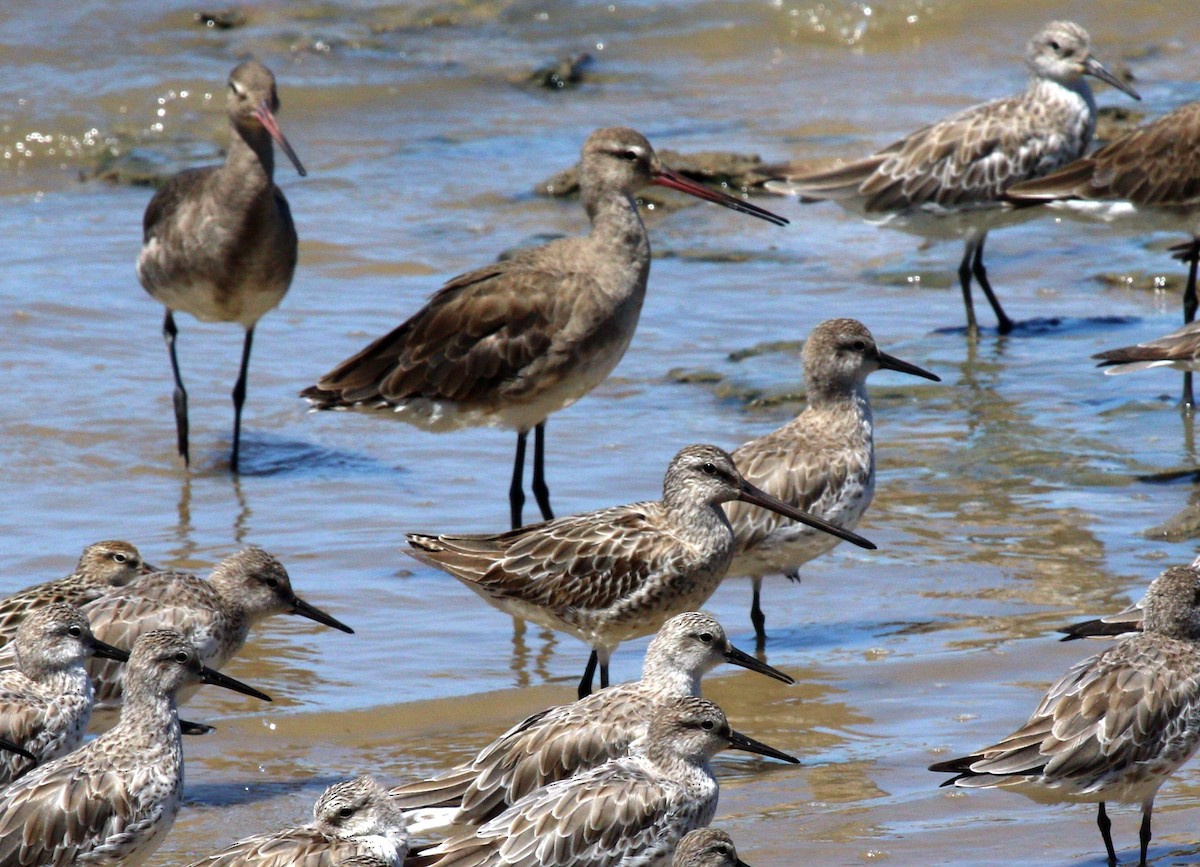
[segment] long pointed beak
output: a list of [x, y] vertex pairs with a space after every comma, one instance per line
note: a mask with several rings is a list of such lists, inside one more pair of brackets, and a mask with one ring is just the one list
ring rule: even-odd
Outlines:
[[285, 153], [295, 167], [299, 175], [305, 177], [307, 173], [299, 159], [280, 129], [274, 116], [269, 107], [264, 102], [255, 111], [255, 116]]
[[290, 613], [302, 616], [324, 625], [334, 628], [349, 634], [354, 634], [354, 630], [325, 612], [297, 597], [293, 600], [293, 608]]
[[1122, 91], [1136, 100], [1141, 100], [1141, 96], [1133, 87], [1122, 81], [1114, 75], [1098, 61], [1094, 58], [1089, 56], [1084, 64], [1084, 72]]
[[735, 867], [752, 867], [749, 865], [745, 862], [740, 859], [740, 857], [737, 857], [735, 863]]
[[272, 701], [271, 697], [242, 682], [202, 665], [200, 673], [200, 679], [202, 683], [216, 685], [237, 692], [266, 701]]
[[799, 765], [800, 760], [794, 757], [731, 729], [726, 737], [730, 744], [731, 749], [749, 752], [779, 759], [783, 761]]
[[840, 538], [864, 549], [874, 550], [878, 547], [868, 540], [850, 531], [843, 529], [783, 502], [742, 479], [737, 499], [770, 510]]
[[794, 679], [790, 676], [746, 653], [731, 645], [725, 651], [725, 660], [730, 663], [760, 673], [789, 684], [794, 684]]
[[107, 643], [93, 637], [92, 646], [92, 655], [95, 657], [115, 660], [123, 663], [128, 661], [129, 657], [129, 653]]
[[877, 356], [877, 362], [880, 368], [904, 373], [928, 379], [937, 382], [941, 382], [940, 377], [916, 365], [912, 364], [880, 351]]
[[10, 741], [0, 738], [0, 750], [11, 752], [26, 758], [36, 763], [38, 762], [37, 757], [30, 752]]
[[153, 574], [162, 571], [157, 567], [144, 561], [143, 561], [139, 570], [138, 569], [139, 574]]
[[771, 212], [742, 200], [714, 190], [690, 180], [663, 166], [655, 171], [652, 183], [676, 190], [748, 215], [754, 216], [780, 226], [789, 224], [789, 220]]

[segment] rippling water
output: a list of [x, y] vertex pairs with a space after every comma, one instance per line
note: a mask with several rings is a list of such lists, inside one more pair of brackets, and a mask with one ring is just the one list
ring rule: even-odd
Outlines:
[[[1090, 29], [1099, 58], [1131, 67], [1151, 116], [1194, 98], [1198, 49], [1178, 23], [1195, 12], [1190, 2], [1132, 3], [911, 2], [457, 3], [289, 2], [243, 7], [246, 25], [227, 31], [195, 25], [194, 10], [142, 3], [10, 4], [0, 9], [0, 252], [0, 282], [5, 590], [67, 572], [86, 542], [128, 537], [155, 563], [201, 570], [246, 542], [280, 555], [301, 593], [359, 630], [351, 637], [292, 620], [265, 623], [230, 671], [278, 697], [268, 710], [222, 694], [199, 697], [188, 715], [218, 722], [218, 734], [188, 741], [188, 805], [154, 864], [182, 863], [244, 833], [303, 818], [326, 783], [367, 769], [397, 781], [441, 766], [528, 712], [570, 697], [585, 654], [576, 641], [530, 633], [514, 647], [510, 623], [447, 576], [422, 567], [401, 553], [404, 531], [504, 529], [513, 435], [487, 429], [435, 436], [373, 417], [306, 413], [296, 391], [415, 309], [445, 279], [545, 233], [584, 231], [579, 204], [533, 196], [535, 183], [573, 162], [588, 131], [614, 122], [639, 127], [661, 148], [755, 152], [771, 160], [863, 153], [953, 109], [1023, 87], [1023, 43], [1048, 18], [1075, 18]], [[797, 769], [723, 757], [720, 817], [750, 864], [891, 863], [1101, 862], [1092, 808], [1038, 807], [1011, 793], [947, 793], [923, 767], [944, 753], [977, 747], [1021, 722], [1048, 681], [1097, 646], [1057, 645], [1053, 627], [1133, 599], [1165, 564], [1192, 559], [1197, 498], [1190, 479], [1149, 484], [1138, 477], [1196, 465], [1192, 426], [1175, 408], [1177, 375], [1100, 376], [1087, 356], [1174, 328], [1182, 273], [1163, 251], [1171, 239], [1042, 220], [993, 234], [988, 251], [991, 279], [1021, 330], [968, 343], [953, 273], [961, 249], [865, 227], [833, 206], [768, 202], [794, 221], [784, 230], [705, 205], [647, 215], [656, 256], [640, 330], [615, 376], [548, 424], [549, 482], [561, 513], [656, 496], [668, 458], [688, 441], [734, 445], [779, 425], [800, 407], [799, 340], [822, 318], [862, 318], [887, 350], [940, 373], [943, 386], [880, 373], [873, 380], [880, 471], [876, 500], [862, 527], [879, 552], [843, 547], [805, 567], [802, 586], [768, 581], [769, 659], [798, 678], [791, 690], [744, 672], [715, 678], [709, 691], [741, 729], [803, 758]], [[185, 473], [174, 456], [168, 365], [160, 336], [161, 312], [132, 275], [148, 188], [94, 179], [97, 166], [159, 173], [219, 158], [225, 123], [220, 107], [227, 71], [248, 54], [268, 62], [280, 81], [281, 123], [311, 174], [278, 170], [301, 234], [301, 264], [286, 302], [259, 325], [249, 388], [241, 479], [225, 472], [240, 331], [180, 319], [180, 359], [191, 396], [194, 471]], [[1200, 775], [1188, 768], [1159, 797], [1154, 852], [1197, 863], [1193, 807]], [[583, 50], [595, 58], [581, 87], [553, 93], [520, 83], [536, 67]], [[751, 644], [747, 582], [730, 582], [709, 603], [742, 646]], [[1136, 842], [1137, 811], [1115, 810], [1116, 842], [1126, 854]], [[636, 677], [644, 641], [616, 655], [614, 677]], [[1102, 106], [1126, 102], [1104, 89]]]

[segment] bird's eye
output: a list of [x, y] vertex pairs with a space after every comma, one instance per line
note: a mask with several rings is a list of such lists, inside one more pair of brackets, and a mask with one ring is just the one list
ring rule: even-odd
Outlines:
[[719, 844], [715, 849], [716, 853], [722, 856], [729, 856], [732, 854], [729, 848], [723, 844]]
[[866, 345], [865, 341], [861, 340], [857, 340], [852, 344], [852, 348], [857, 352], [862, 352], [866, 350]]
[[704, 643], [711, 643], [713, 640], [713, 634], [705, 632], [699, 635], [699, 640]]
[[705, 474], [710, 475], [715, 475], [717, 471], [715, 465], [711, 462], [707, 462], [702, 465], [701, 469]]
[[279, 580], [273, 577], [266, 579], [265, 583], [269, 588], [274, 589], [279, 588]]
[[342, 807], [338, 812], [339, 817], [345, 819], [352, 817], [354, 813], [354, 809], [351, 807]]
[[83, 636], [83, 630], [81, 626], [75, 625], [68, 628], [68, 633], [71, 637], [75, 637], [77, 638]]
[[120, 553], [114, 553], [110, 556], [114, 562], [124, 564], [128, 559], [127, 555]]
[[189, 654], [185, 651], [178, 651], [174, 656], [175, 661], [181, 664], [186, 664], [189, 660]]
[[1055, 40], [1051, 40], [1049, 43], [1050, 48], [1055, 51], [1059, 51], [1061, 47], [1059, 43]]
[[640, 159], [640, 155], [637, 151], [631, 150], [627, 150], [620, 153], [621, 158], [629, 162], [636, 162]]
[[709, 731], [713, 730], [715, 727], [715, 723], [711, 720], [706, 720], [702, 722], [701, 726], [704, 730]]

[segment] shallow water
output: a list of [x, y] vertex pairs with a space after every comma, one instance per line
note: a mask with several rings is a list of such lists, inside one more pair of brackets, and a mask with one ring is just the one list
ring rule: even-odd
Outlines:
[[[1074, 18], [1089, 27], [1100, 59], [1129, 64], [1152, 115], [1194, 98], [1198, 50], [1176, 27], [1192, 3], [1061, 3], [977, 2], [577, 4], [474, 2], [399, 5], [334, 0], [245, 7], [247, 26], [219, 32], [152, 3], [9, 4], [0, 10], [0, 238], [0, 370], [4, 371], [3, 590], [66, 573], [85, 543], [127, 537], [154, 563], [201, 570], [244, 543], [257, 543], [283, 558], [300, 593], [356, 628], [352, 637], [291, 619], [265, 623], [229, 671], [277, 697], [267, 710], [228, 695], [200, 695], [187, 714], [219, 724], [218, 734], [188, 741], [188, 805], [153, 864], [184, 863], [240, 835], [303, 818], [328, 782], [368, 770], [394, 782], [443, 766], [530, 711], [570, 698], [585, 655], [576, 641], [530, 633], [514, 648], [510, 623], [448, 577], [402, 554], [404, 531], [504, 529], [513, 435], [487, 429], [434, 436], [369, 416], [306, 413], [295, 392], [411, 311], [444, 280], [542, 233], [583, 231], [578, 203], [533, 197], [533, 185], [572, 162], [589, 130], [612, 122], [636, 126], [663, 148], [757, 152], [770, 160], [864, 153], [945, 112], [1023, 87], [1022, 45], [1046, 18]], [[1010, 793], [940, 791], [927, 763], [985, 743], [1022, 721], [1047, 683], [1095, 646], [1056, 644], [1055, 626], [1127, 603], [1166, 565], [1194, 557], [1187, 528], [1166, 538], [1162, 526], [1197, 509], [1192, 479], [1152, 484], [1138, 477], [1196, 466], [1193, 426], [1178, 414], [1176, 374], [1101, 377], [1087, 356], [1175, 328], [1181, 271], [1162, 248], [1176, 237], [1041, 220], [994, 233], [987, 248], [991, 277], [1010, 314], [1029, 324], [1010, 337], [967, 342], [954, 274], [960, 248], [869, 228], [832, 206], [767, 201], [794, 222], [784, 230], [706, 205], [647, 215], [656, 256], [639, 332], [613, 378], [548, 424], [549, 483], [561, 514], [656, 496], [668, 458], [689, 441], [734, 445], [783, 423], [800, 405], [799, 339], [825, 317], [860, 317], [888, 351], [940, 373], [943, 386], [884, 373], [873, 378], [880, 472], [876, 499], [861, 528], [879, 552], [843, 547], [805, 567], [801, 586], [767, 582], [769, 661], [797, 676], [792, 689], [748, 673], [722, 673], [708, 689], [740, 729], [803, 758], [797, 769], [726, 755], [719, 817], [750, 864], [1103, 862], [1091, 807], [1040, 807]], [[225, 472], [240, 331], [180, 318], [180, 356], [191, 397], [193, 472], [176, 461], [160, 310], [132, 275], [148, 189], [85, 179], [108, 148], [166, 170], [217, 158], [224, 135], [220, 104], [227, 70], [249, 53], [267, 61], [280, 79], [281, 123], [311, 174], [278, 171], [301, 232], [301, 263], [289, 297], [257, 329], [239, 480]], [[1200, 772], [1190, 767], [1162, 790], [1153, 851], [1162, 863], [1199, 863], [1193, 813]], [[575, 91], [550, 93], [513, 82], [558, 54], [592, 52], [591, 78]], [[744, 648], [751, 644], [747, 582], [730, 582], [708, 604]], [[1136, 810], [1114, 810], [1116, 844], [1127, 857], [1136, 844]], [[613, 676], [635, 678], [645, 641], [621, 648]], [[681, 382], [680, 371], [716, 373], [721, 383]], [[1127, 102], [1106, 88], [1101, 106]]]

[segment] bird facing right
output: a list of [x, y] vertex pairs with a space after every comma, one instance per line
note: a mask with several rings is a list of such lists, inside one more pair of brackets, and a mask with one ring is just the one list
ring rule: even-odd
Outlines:
[[978, 332], [971, 292], [972, 275], [978, 282], [997, 316], [999, 333], [1009, 333], [1015, 325], [1003, 310], [990, 285], [982, 258], [988, 230], [1014, 219], [1004, 195], [1008, 188], [1021, 181], [1039, 177], [1081, 156], [1092, 138], [1096, 121], [1096, 105], [1085, 75], [1095, 76], [1139, 100], [1137, 92], [1111, 74], [1092, 56], [1089, 33], [1074, 22], [1050, 22], [1027, 45], [1026, 62], [1032, 78], [1024, 94], [979, 104], [920, 129], [871, 156], [825, 171], [791, 173], [766, 185], [771, 192], [800, 195], [802, 201], [833, 200], [875, 222], [934, 238], [965, 238], [965, 248], [958, 272], [970, 335]]
[[963, 787], [1007, 787], [1042, 802], [1098, 803], [1097, 821], [1111, 865], [1118, 863], [1104, 803], [1111, 801], [1141, 804], [1140, 866], [1146, 865], [1154, 798], [1159, 788], [1200, 746], [1200, 723], [1195, 710], [1200, 704], [1200, 568], [1174, 565], [1153, 581], [1146, 598], [1144, 633], [1122, 639], [1103, 652], [1078, 662], [1050, 688], [1026, 724], [999, 742], [967, 756], [930, 765], [932, 771], [957, 775], [942, 784]]
[[372, 856], [382, 859], [384, 864], [400, 867], [408, 850], [408, 839], [402, 814], [390, 801], [387, 791], [371, 776], [363, 776], [328, 786], [314, 805], [312, 823], [300, 827], [256, 835], [239, 841], [215, 854], [193, 862], [189, 867], [335, 867], [355, 856]]
[[738, 857], [731, 837], [727, 832], [716, 828], [699, 828], [691, 831], [683, 837], [676, 849], [670, 867], [750, 867]]
[[677, 453], [666, 470], [661, 501], [636, 503], [557, 519], [501, 534], [407, 535], [411, 555], [456, 577], [490, 604], [506, 613], [579, 638], [592, 648], [578, 691], [580, 698], [590, 693], [597, 666], [602, 688], [608, 685], [609, 656], [621, 642], [655, 632], [673, 615], [700, 608], [718, 587], [734, 554], [735, 538], [721, 504], [739, 499], [777, 512], [868, 549], [876, 547], [868, 540], [779, 501], [743, 479], [728, 453], [712, 445], [691, 445]]
[[681, 838], [690, 830], [708, 825], [716, 811], [719, 787], [709, 762], [719, 751], [734, 748], [796, 763], [796, 759], [733, 730], [719, 707], [701, 697], [667, 699], [654, 709], [646, 738], [632, 754], [612, 760], [588, 772], [534, 791], [479, 829], [449, 839], [415, 858], [416, 867], [627, 867], [667, 864]]
[[[939, 376], [881, 351], [867, 328], [855, 319], [833, 319], [818, 324], [804, 344], [803, 361], [807, 406], [795, 419], [771, 433], [743, 444], [731, 454], [738, 469], [748, 481], [780, 500], [842, 528], [853, 531], [873, 498], [875, 475], [873, 436], [874, 423], [866, 386], [867, 376], [880, 369], [892, 370], [940, 382]], [[760, 651], [766, 642], [765, 617], [761, 607], [761, 588], [764, 575], [782, 573], [796, 581], [798, 567], [838, 545], [838, 538], [783, 518], [774, 513], [735, 501], [725, 508], [737, 541], [737, 550], [726, 576], [750, 576], [753, 582], [752, 619]]]

